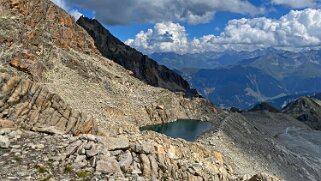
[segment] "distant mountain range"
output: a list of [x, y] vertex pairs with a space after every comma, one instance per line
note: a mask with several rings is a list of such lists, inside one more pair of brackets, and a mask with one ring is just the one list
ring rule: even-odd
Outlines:
[[258, 50], [251, 52], [239, 52], [233, 51], [204, 53], [179, 55], [174, 53], [157, 53], [151, 55], [155, 60], [162, 64], [174, 69], [190, 82], [191, 86], [196, 89], [205, 97], [209, 98], [214, 103], [226, 107], [237, 107], [242, 109], [250, 107], [258, 102], [269, 101], [275, 106], [281, 108], [282, 106], [298, 97], [306, 95], [312, 95], [316, 92], [321, 92], [321, 51], [315, 50], [308, 50], [300, 52], [293, 52], [268, 48], [269, 49]]

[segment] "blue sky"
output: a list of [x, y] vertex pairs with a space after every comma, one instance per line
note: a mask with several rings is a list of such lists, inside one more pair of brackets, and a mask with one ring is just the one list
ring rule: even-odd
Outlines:
[[217, 51], [229, 49], [240, 50], [240, 51], [271, 47], [289, 49], [312, 48], [320, 46], [321, 42], [321, 34], [316, 32], [321, 31], [321, 11], [319, 8], [321, 4], [321, 0], [207, 0], [161, 0], [157, 1], [143, 0], [84, 0], [80, 1], [76, 0], [51, 0], [65, 9], [71, 14], [75, 16], [83, 15], [88, 17], [97, 19], [118, 38], [129, 45], [138, 49], [145, 53], [162, 52], [174, 52], [182, 54], [192, 52], [196, 53], [210, 51]]
[[[188, 23], [181, 24], [186, 28], [189, 37], [200, 37], [207, 34], [212, 34], [219, 35], [223, 31], [225, 26], [229, 20], [233, 19], [248, 18], [259, 17], [263, 16], [272, 18], [277, 19], [286, 14], [292, 9], [288, 7], [284, 6], [277, 5], [275, 6], [269, 6], [270, 10], [266, 13], [254, 16], [222, 11], [223, 12], [217, 12], [213, 18], [209, 23], [202, 24], [192, 25]], [[134, 23], [127, 25], [112, 25], [104, 24], [107, 29], [109, 30], [117, 37], [121, 40], [124, 41], [135, 36], [136, 34], [142, 30], [146, 30], [153, 27], [155, 23], [144, 22], [146, 23]], [[80, 8], [75, 6], [83, 15], [87, 17], [94, 18], [95, 16], [93, 11]], [[257, 6], [261, 6], [266, 5], [266, 1], [256, 0], [249, 1]]]

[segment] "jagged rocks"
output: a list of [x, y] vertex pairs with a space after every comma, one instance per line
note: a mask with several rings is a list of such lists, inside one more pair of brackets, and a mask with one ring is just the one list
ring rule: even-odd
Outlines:
[[[0, 135], [8, 138], [11, 143], [6, 149], [0, 151], [0, 178], [5, 180], [12, 178], [19, 180], [39, 180], [47, 178], [51, 178], [55, 180], [81, 180], [86, 179], [107, 180], [126, 180], [130, 181], [143, 180], [199, 180], [230, 181], [228, 180], [243, 181], [248, 180], [252, 176], [242, 177], [238, 177], [232, 174], [224, 164], [213, 162], [214, 157], [210, 150], [205, 150], [200, 144], [188, 143], [182, 140], [170, 140], [163, 136], [156, 134], [148, 134], [143, 137], [139, 134], [131, 135], [129, 141], [130, 146], [123, 147], [119, 147], [109, 151], [107, 146], [102, 137], [88, 134], [75, 137], [70, 135], [48, 134], [35, 132], [6, 129], [0, 129]], [[169, 158], [168, 153], [172, 151], [173, 147], [177, 147], [175, 157]], [[266, 181], [278, 181], [276, 180], [267, 180], [272, 177], [265, 175], [258, 175], [252, 178], [266, 178]], [[144, 148], [147, 144], [155, 149], [150, 149]], [[88, 154], [88, 150], [93, 151], [93, 154]]]
[[0, 119], [4, 118], [7, 120], [0, 120], [0, 127], [10, 127], [21, 126], [37, 131], [52, 134], [58, 134], [71, 133], [76, 135], [88, 133], [96, 133], [96, 127], [93, 119], [77, 112], [72, 110], [58, 95], [50, 93], [47, 89], [27, 79], [22, 79], [18, 77], [7, 74], [1, 73], [0, 78], [1, 78], [0, 87], [1, 85], [0, 100], [2, 103], [0, 110]]
[[[156, 143], [153, 139], [147, 138], [143, 140], [134, 140], [126, 138], [126, 140], [123, 136], [115, 137], [98, 137], [86, 135], [86, 136], [81, 135], [68, 146], [67, 146], [65, 151], [66, 159], [73, 167], [82, 169], [89, 168], [94, 169], [96, 174], [103, 178], [107, 177], [110, 178], [115, 177], [120, 178], [125, 177], [131, 180], [137, 176], [149, 179], [158, 179], [163, 177], [176, 179], [177, 180], [183, 180], [188, 178], [199, 179], [208, 179], [212, 176], [210, 175], [219, 173], [231, 177], [227, 168], [226, 169], [222, 163], [214, 163], [207, 162], [208, 166], [200, 163], [197, 159], [201, 159], [201, 157], [208, 157], [207, 154], [212, 154], [211, 158], [215, 159], [213, 153], [201, 151], [202, 147], [195, 146], [193, 147], [201, 153], [194, 153], [195, 158], [186, 154], [193, 152], [188, 146], [181, 143], [178, 147], [171, 144], [171, 143], [160, 137], [155, 139], [162, 139], [162, 145]], [[88, 154], [90, 149], [94, 154]], [[119, 143], [115, 143], [115, 140], [119, 140]], [[134, 138], [139, 135], [133, 135]], [[95, 140], [102, 140], [100, 141], [93, 141]], [[89, 139], [84, 139], [86, 137]]]

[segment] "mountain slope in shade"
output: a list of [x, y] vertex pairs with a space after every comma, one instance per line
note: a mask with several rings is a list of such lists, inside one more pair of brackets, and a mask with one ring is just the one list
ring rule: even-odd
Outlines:
[[[178, 70], [185, 79], [204, 96], [208, 98], [214, 103], [228, 107], [238, 107], [244, 109], [252, 106], [259, 102], [265, 101], [269, 101], [283, 97], [289, 96], [300, 97], [294, 95], [310, 95], [321, 90], [321, 51], [315, 50], [309, 50], [298, 52], [293, 52], [270, 48], [249, 52], [235, 52], [231, 51], [221, 52], [215, 52], [195, 54], [178, 55], [171, 53], [156, 53], [152, 55], [156, 60], [162, 64], [168, 65]], [[241, 77], [245, 77], [249, 75], [256, 77], [256, 81], [266, 83], [265, 92], [272, 91], [269, 95], [251, 88], [244, 91], [244, 87], [239, 87], [245, 82], [237, 78], [229, 79], [227, 78], [220, 82], [212, 83], [214, 76], [218, 76], [223, 77], [230, 77], [231, 74], [237, 74]], [[266, 78], [261, 79], [263, 74], [266, 77], [270, 77], [274, 81], [268, 82]], [[243, 70], [247, 69], [246, 74]], [[276, 89], [281, 91], [274, 92]], [[224, 89], [224, 91], [219, 90]]]
[[292, 116], [308, 125], [312, 128], [317, 130], [321, 130], [321, 101], [317, 99], [310, 97], [303, 97], [286, 106], [282, 111], [283, 112]]
[[192, 91], [189, 86], [189, 85], [182, 77], [166, 67], [159, 64], [147, 56], [128, 46], [115, 37], [96, 20], [94, 19], [90, 19], [85, 17], [81, 17], [77, 22], [77, 24], [83, 27], [93, 38], [98, 49], [102, 54], [104, 56], [114, 61], [127, 69], [132, 71], [136, 77], [150, 85], [164, 88], [168, 89], [172, 91], [178, 91], [190, 93]]
[[298, 99], [305, 96], [311, 96], [315, 94], [316, 93], [303, 93], [305, 94], [301, 94], [287, 95], [282, 97], [269, 100], [266, 101], [266, 102], [280, 110], [282, 109], [290, 103], [293, 102]]
[[247, 108], [254, 104], [255, 102], [259, 102], [279, 96], [282, 96], [286, 91], [278, 81], [274, 78], [268, 75], [257, 69], [249, 67], [235, 66], [235, 67], [215, 69], [210, 70], [204, 69], [199, 70], [189, 71], [185, 75], [186, 79], [191, 83], [192, 87], [194, 87], [205, 97], [209, 99], [218, 105], [222, 105], [230, 107], [238, 107], [242, 109]]

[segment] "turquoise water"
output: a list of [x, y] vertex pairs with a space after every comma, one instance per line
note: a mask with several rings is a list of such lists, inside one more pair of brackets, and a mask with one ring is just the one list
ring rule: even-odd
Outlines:
[[196, 120], [183, 120], [181, 119], [174, 122], [167, 123], [154, 125], [148, 125], [140, 128], [141, 131], [145, 130], [149, 130], [164, 134], [170, 137], [175, 138], [180, 138], [184, 139], [188, 141], [194, 141], [198, 136], [207, 131], [212, 127], [212, 124], [208, 122], [203, 122]]

